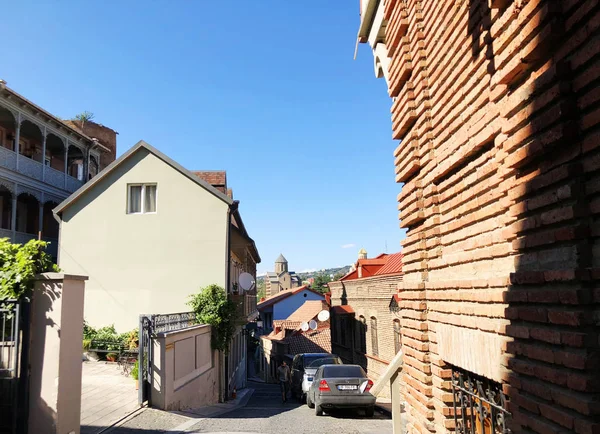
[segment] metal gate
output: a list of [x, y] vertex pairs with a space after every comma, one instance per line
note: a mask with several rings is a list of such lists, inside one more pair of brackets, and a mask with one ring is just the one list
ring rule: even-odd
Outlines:
[[27, 430], [28, 386], [29, 377], [28, 373], [29, 335], [29, 311], [30, 305], [28, 301], [6, 300], [0, 300], [0, 434], [25, 434]]
[[141, 405], [147, 402], [151, 407], [151, 398], [154, 350], [153, 341], [157, 333], [163, 333], [171, 331], [181, 330], [192, 326], [196, 324], [195, 312], [181, 312], [183, 313], [144, 315], [140, 315], [139, 328], [139, 353], [138, 357], [139, 371], [138, 377], [139, 387], [139, 402]]
[[153, 331], [152, 322], [152, 316], [148, 315], [140, 315], [139, 328], [139, 343], [138, 364], [139, 402], [140, 406], [147, 402], [149, 407], [151, 404], [151, 396], [150, 398], [151, 386], [152, 352], [153, 347], [152, 342], [152, 335]]

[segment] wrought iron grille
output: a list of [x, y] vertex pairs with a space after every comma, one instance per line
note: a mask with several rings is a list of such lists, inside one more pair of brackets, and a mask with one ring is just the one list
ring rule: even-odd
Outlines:
[[510, 434], [511, 432], [506, 423], [510, 415], [506, 409], [506, 400], [500, 384], [458, 368], [452, 367], [452, 381], [454, 412], [454, 416], [456, 427], [456, 432], [460, 434]]
[[197, 324], [196, 317], [194, 312], [186, 312], [182, 313], [152, 315], [152, 333], [159, 333], [184, 329]]
[[5, 300], [0, 300], [0, 434], [17, 434], [27, 432], [28, 384], [28, 377], [27, 373], [29, 348], [29, 302], [25, 300]]

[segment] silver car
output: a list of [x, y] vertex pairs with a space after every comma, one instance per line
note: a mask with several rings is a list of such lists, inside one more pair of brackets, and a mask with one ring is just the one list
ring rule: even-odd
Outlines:
[[307, 395], [307, 405], [311, 408], [315, 408], [316, 415], [320, 416], [329, 409], [348, 408], [364, 409], [367, 417], [372, 417], [374, 414], [374, 409], [376, 398], [370, 392], [373, 382], [369, 380], [361, 366], [357, 365], [323, 365], [317, 370], [312, 384]]
[[302, 402], [312, 383], [314, 375], [320, 366], [326, 364], [342, 364], [341, 359], [336, 355], [328, 353], [303, 353], [295, 356], [292, 363], [292, 368], [291, 372], [292, 376], [292, 393]]

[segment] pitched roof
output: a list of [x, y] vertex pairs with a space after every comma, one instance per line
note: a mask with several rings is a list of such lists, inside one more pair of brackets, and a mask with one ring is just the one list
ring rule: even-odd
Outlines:
[[[339, 280], [345, 281], [374, 276], [401, 274], [402, 272], [402, 260], [403, 256], [401, 252], [393, 254], [381, 254], [375, 258], [371, 259], [358, 259], [355, 266], [356, 268], [348, 273]], [[359, 277], [358, 269], [361, 268], [361, 277]]]
[[399, 253], [391, 254], [387, 256], [387, 261], [385, 265], [375, 272], [375, 275], [382, 275], [395, 274], [402, 273], [403, 261], [403, 255], [400, 251]]
[[291, 320], [287, 319], [288, 320], [275, 320], [273, 321], [273, 325], [274, 329], [278, 329], [299, 330], [302, 323], [302, 321]]
[[72, 194], [53, 210], [54, 214], [59, 214], [76, 201], [84, 194], [102, 180], [117, 167], [141, 149], [144, 149], [158, 158], [209, 192], [229, 205], [233, 205], [233, 200], [217, 189], [179, 164], [144, 141], [142, 139], [88, 182]]
[[289, 344], [289, 353], [293, 355], [304, 353], [331, 353], [331, 331], [329, 327], [325, 327], [315, 330], [311, 330], [304, 332], [299, 331], [285, 338], [284, 341]]
[[306, 285], [298, 287], [289, 289], [281, 291], [267, 298], [263, 301], [257, 304], [257, 309], [259, 310], [274, 304], [288, 297], [298, 293], [304, 290], [310, 291], [314, 293], [324, 297], [323, 294], [311, 289]]
[[276, 260], [275, 263], [286, 263], [288, 262], [286, 258], [281, 254], [280, 254]]
[[323, 300], [312, 300], [310, 301], [306, 301], [294, 312], [289, 316], [288, 315], [287, 321], [294, 321], [307, 322], [315, 318], [322, 310], [327, 309], [327, 303]]

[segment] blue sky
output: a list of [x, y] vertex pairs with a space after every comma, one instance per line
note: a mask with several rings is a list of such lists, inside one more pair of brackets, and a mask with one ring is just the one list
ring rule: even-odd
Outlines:
[[398, 252], [403, 233], [398, 226], [396, 197], [401, 187], [394, 182], [393, 153], [396, 143], [391, 139], [390, 104], [384, 80], [374, 78], [372, 56], [367, 46], [361, 45], [357, 60], [352, 60], [359, 21], [358, 0], [298, 1], [269, 0], [212, 2], [201, 0], [81, 2], [25, 0], [3, 4], [3, 35], [13, 35], [3, 47], [0, 75], [12, 88], [59, 117], [68, 118], [87, 109], [95, 114], [95, 120], [118, 131], [118, 155], [142, 138], [189, 169], [227, 170], [228, 182], [240, 204], [243, 219], [262, 256], [259, 272], [270, 270], [280, 251], [296, 271], [351, 264], [356, 258], [359, 247], [365, 247], [371, 256], [383, 251]]

